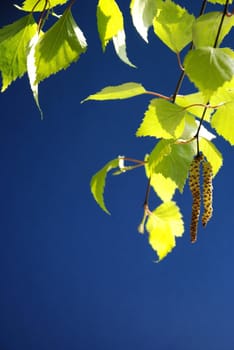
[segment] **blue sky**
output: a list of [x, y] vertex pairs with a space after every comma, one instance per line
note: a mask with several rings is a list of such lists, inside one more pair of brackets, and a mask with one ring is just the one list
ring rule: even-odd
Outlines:
[[[142, 216], [146, 183], [143, 168], [121, 176], [108, 178], [106, 193], [106, 202], [112, 214], [108, 217], [95, 203], [90, 193], [89, 184], [91, 176], [107, 162], [120, 154], [140, 159], [154, 147], [153, 139], [138, 139], [134, 136], [149, 101], [149, 97], [143, 96], [120, 102], [88, 102], [80, 105], [80, 100], [104, 87], [130, 81], [141, 82], [146, 88], [170, 95], [174, 91], [179, 74], [174, 55], [155, 38], [152, 29], [149, 34], [150, 44], [146, 45], [132, 27], [128, 13], [126, 28], [129, 59], [139, 68], [133, 69], [123, 64], [115, 55], [111, 43], [103, 55], [98, 38], [95, 21], [95, 2], [79, 1], [73, 8], [74, 16], [86, 35], [89, 46], [87, 53], [73, 66], [42, 83], [40, 87], [40, 100], [45, 114], [42, 122], [33, 100], [26, 77], [13, 84], [1, 97], [0, 159], [1, 163], [0, 204], [0, 350], [66, 350], [132, 350], [144, 349], [177, 350], [234, 350], [233, 317], [234, 312], [233, 295], [234, 291], [233, 272], [234, 221], [233, 210], [233, 154], [228, 142], [217, 140], [216, 145], [224, 155], [224, 165], [214, 182], [214, 216], [205, 230], [200, 227], [198, 242], [191, 246], [189, 235], [189, 224], [191, 212], [191, 197], [187, 186], [183, 195], [175, 196], [184, 214], [186, 230], [183, 238], [178, 240], [176, 249], [159, 264], [154, 264], [155, 256], [147, 241], [147, 236], [138, 235], [137, 228]], [[1, 25], [11, 22], [21, 14], [6, 0], [0, 15]], [[191, 1], [179, 1], [197, 15], [201, 1]], [[121, 0], [119, 4], [123, 11], [128, 10], [128, 2]], [[192, 87], [185, 83], [182, 93], [192, 92]], [[153, 197], [154, 206], [160, 203]]]

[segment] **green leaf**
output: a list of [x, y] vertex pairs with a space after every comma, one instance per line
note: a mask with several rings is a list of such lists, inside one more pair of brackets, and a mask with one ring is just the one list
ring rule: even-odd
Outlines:
[[148, 29], [152, 26], [154, 17], [155, 17], [157, 9], [161, 6], [162, 2], [161, 0], [131, 0], [130, 6], [133, 23], [136, 29], [143, 39], [147, 42], [148, 42]]
[[52, 8], [58, 5], [66, 4], [65, 3], [69, 1], [67, 0], [39, 0], [41, 1], [35, 0], [26, 0], [23, 2], [22, 9], [25, 11], [41, 12], [44, 10]]
[[26, 59], [28, 46], [31, 39], [37, 31], [37, 26], [32, 15], [25, 16], [15, 22], [0, 29], [0, 69], [2, 76], [2, 92], [6, 90], [11, 83], [18, 78], [23, 76], [26, 71]]
[[213, 176], [215, 176], [217, 174], [221, 167], [223, 163], [223, 160], [222, 155], [220, 152], [212, 142], [206, 139], [202, 138], [199, 140], [199, 144], [200, 150], [205, 156], [210, 163], [212, 167], [213, 172]]
[[82, 32], [74, 20], [69, 7], [60, 18], [40, 39], [35, 49], [36, 65], [36, 82], [38, 83], [44, 79], [57, 72], [68, 67], [71, 63], [77, 61], [80, 55], [86, 51], [87, 46], [85, 38]]
[[106, 207], [104, 200], [104, 190], [106, 181], [106, 177], [108, 172], [113, 169], [118, 168], [119, 163], [119, 159], [114, 159], [109, 162], [99, 171], [93, 176], [90, 183], [91, 191], [96, 201], [99, 205], [106, 213], [110, 214], [110, 213]]
[[142, 122], [136, 133], [136, 136], [153, 136], [153, 137], [169, 139], [174, 138], [178, 138], [182, 133], [184, 129], [185, 124], [185, 120], [186, 110], [178, 105], [171, 103], [162, 99], [153, 99], [150, 103], [144, 117]]
[[153, 23], [154, 29], [155, 34], [174, 52], [179, 53], [188, 43], [192, 41], [192, 27], [194, 20], [194, 16], [188, 13], [187, 10], [176, 4], [170, 0], [165, 0], [167, 1], [163, 2], [157, 15], [154, 19]]
[[228, 48], [223, 48], [203, 47], [191, 51], [187, 54], [185, 58], [184, 65], [185, 71], [191, 81], [202, 91], [204, 95], [208, 98], [221, 86], [227, 81], [231, 80], [234, 74], [234, 54], [232, 50]]
[[154, 162], [154, 156], [150, 153], [149, 160], [149, 166], [152, 173], [161, 173], [164, 177], [169, 178], [173, 181], [182, 193], [188, 175], [190, 164], [195, 154], [194, 145], [194, 141], [187, 144], [170, 144], [171, 152], [165, 155], [160, 162]]
[[227, 82], [221, 87], [217, 90], [215, 94], [211, 97], [210, 102], [212, 105], [216, 105], [219, 106], [218, 109], [222, 107], [221, 106], [228, 102], [233, 102], [234, 100], [234, 76], [233, 79], [231, 81]]
[[100, 100], [98, 101], [108, 100], [125, 99], [140, 95], [146, 93], [145, 89], [141, 84], [133, 82], [128, 82], [130, 83], [126, 83], [119, 85], [106, 87], [101, 90], [98, 92], [89, 96], [81, 102], [84, 102], [88, 100]]
[[154, 210], [147, 220], [146, 228], [149, 234], [149, 242], [153, 249], [156, 251], [160, 261], [172, 251], [176, 244], [175, 237], [181, 237], [184, 231], [183, 219], [179, 209], [174, 202], [168, 202], [162, 204]]
[[155, 171], [156, 166], [162, 161], [164, 157], [170, 154], [172, 149], [171, 147], [173, 143], [173, 141], [171, 140], [167, 140], [163, 139], [158, 142], [150, 154], [149, 156], [148, 154], [146, 161], [147, 161], [145, 169], [148, 177], [152, 176], [152, 175]]
[[[223, 15], [222, 12], [211, 12], [198, 17], [198, 18], [193, 25], [193, 42], [196, 48], [200, 47], [209, 46], [214, 46], [216, 40], [217, 34], [217, 30], [219, 27]], [[219, 39], [217, 45], [219, 46], [223, 40], [225, 36], [229, 33], [232, 28], [234, 24], [234, 16], [225, 16], [223, 22], [221, 30], [219, 35]]]
[[99, 0], [97, 8], [97, 23], [99, 35], [101, 41], [103, 52], [110, 40], [113, 40], [114, 47], [117, 54], [122, 61], [131, 66], [135, 67], [129, 60], [126, 53], [126, 46], [125, 37], [123, 16], [115, 0]]
[[234, 101], [232, 101], [226, 103], [216, 111], [216, 112], [213, 116], [211, 122], [211, 126], [216, 130], [218, 134], [225, 138], [232, 145], [234, 145], [234, 134], [233, 130], [234, 120]]
[[[201, 104], [206, 105], [207, 101], [207, 100], [204, 95], [200, 92], [190, 94], [186, 95], [177, 95], [175, 103], [179, 106], [186, 108], [187, 112], [191, 113], [199, 118], [203, 115], [204, 110], [204, 106], [202, 106], [198, 105]], [[213, 109], [209, 108], [208, 108], [205, 113], [204, 120], [209, 121], [210, 121], [210, 116], [212, 112], [213, 114]]]
[[[226, 4], [226, 0], [208, 0], [208, 2], [216, 4], [216, 3], [219, 4], [223, 5]], [[231, 4], [233, 1], [234, 0], [229, 0], [229, 4]]]

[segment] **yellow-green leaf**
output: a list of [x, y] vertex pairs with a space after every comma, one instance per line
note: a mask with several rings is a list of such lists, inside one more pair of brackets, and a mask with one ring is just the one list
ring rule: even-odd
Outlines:
[[159, 138], [171, 139], [172, 138], [178, 138], [183, 132], [185, 124], [185, 120], [186, 110], [181, 107], [169, 102], [162, 99], [153, 99], [150, 103], [144, 117], [142, 122], [136, 133], [136, 136], [153, 136]]
[[174, 202], [167, 202], [162, 204], [154, 210], [147, 220], [146, 228], [149, 234], [149, 242], [152, 247], [156, 252], [160, 261], [175, 247], [176, 243], [175, 237], [181, 237], [184, 231], [183, 219], [179, 209]]
[[217, 27], [218, 29], [223, 15], [222, 12], [209, 12], [197, 18], [193, 25], [193, 42], [196, 48], [201, 47], [210, 46], [214, 46], [216, 42], [216, 44], [216, 47], [220, 45], [224, 38], [231, 30], [234, 24], [234, 16], [225, 16], [223, 20], [222, 27], [220, 31], [217, 44], [216, 41], [217, 33]]
[[169, 155], [171, 153], [173, 141], [163, 139], [158, 142], [152, 151], [149, 155], [147, 155], [146, 161], [147, 161], [145, 169], [146, 171], [147, 176], [150, 177], [155, 171], [156, 166], [162, 161], [164, 157]]
[[207, 99], [220, 87], [226, 82], [232, 80], [234, 73], [234, 53], [231, 49], [227, 48], [202, 47], [191, 51], [187, 54], [185, 58], [184, 65], [185, 71], [189, 78], [199, 89], [206, 97]]
[[122, 61], [130, 66], [135, 67], [129, 60], [127, 56], [126, 49], [126, 41], [124, 27], [124, 22], [122, 13], [118, 5], [115, 0], [99, 0], [97, 8], [97, 23], [99, 35], [101, 41], [103, 52], [110, 40], [113, 40], [114, 47], [117, 54]]
[[188, 43], [192, 41], [192, 27], [194, 20], [194, 16], [188, 13], [186, 9], [176, 4], [170, 0], [166, 0], [160, 7], [157, 14], [154, 19], [153, 24], [155, 33], [173, 52], [179, 53]]
[[69, 1], [67, 0], [39, 0], [41, 1], [35, 0], [26, 0], [23, 2], [22, 9], [25, 11], [41, 12], [44, 10], [52, 8], [58, 5], [66, 4], [65, 3]]
[[90, 183], [91, 191], [96, 201], [99, 205], [106, 213], [110, 214], [110, 213], [106, 207], [104, 200], [104, 191], [106, 180], [107, 173], [111, 170], [115, 168], [118, 168], [119, 164], [119, 159], [114, 159], [109, 162], [99, 171], [94, 175], [93, 176]]
[[[184, 95], [177, 95], [176, 100], [176, 104], [182, 107], [186, 107], [186, 110], [199, 118], [203, 115], [204, 110], [204, 106], [201, 104], [206, 105], [207, 101], [207, 100], [201, 92], [197, 92], [192, 94]], [[203, 119], [207, 121], [210, 121], [210, 116], [214, 109], [208, 108]]]
[[36, 32], [37, 30], [37, 26], [32, 15], [30, 14], [23, 17], [15, 22], [0, 29], [0, 69], [2, 76], [2, 92], [6, 90], [11, 83], [18, 78], [22, 77], [25, 73], [27, 69], [26, 62], [28, 46], [30, 41]]
[[[216, 4], [217, 3], [222, 5], [226, 4], [226, 0], [208, 0], [208, 2]], [[229, 0], [229, 4], [231, 4], [233, 1], [234, 0]]]
[[200, 150], [205, 156], [211, 165], [212, 167], [213, 172], [213, 176], [215, 176], [221, 168], [223, 161], [222, 155], [215, 145], [210, 141], [206, 139], [202, 138], [199, 140], [199, 144]]
[[118, 32], [124, 29], [124, 25], [122, 13], [119, 8], [115, 0], [99, 0], [97, 8], [97, 20], [98, 30], [103, 49], [104, 51], [108, 43], [113, 37], [117, 35]]
[[130, 83], [125, 83], [120, 85], [114, 86], [109, 86], [104, 88], [98, 92], [89, 96], [81, 102], [83, 102], [89, 100], [100, 100], [98, 101], [108, 100], [125, 99], [129, 98], [146, 93], [145, 89], [141, 84], [133, 82], [128, 82]]
[[190, 165], [193, 158], [195, 154], [194, 147], [192, 142], [186, 144], [171, 144], [171, 153], [165, 154], [161, 161], [155, 163], [152, 155], [150, 153], [149, 160], [149, 166], [152, 173], [161, 173], [164, 177], [169, 178], [173, 181], [182, 193], [188, 174]]
[[218, 134], [225, 138], [232, 145], [234, 145], [234, 134], [233, 130], [234, 120], [234, 101], [229, 101], [231, 102], [226, 102], [224, 105], [219, 108], [213, 116], [211, 122], [212, 127], [216, 130]]
[[86, 40], [82, 32], [76, 23], [71, 13], [69, 7], [60, 18], [40, 39], [35, 49], [36, 79], [37, 83], [63, 69], [65, 69], [73, 62], [77, 61], [80, 55], [86, 51], [87, 45]]
[[150, 183], [156, 193], [163, 202], [167, 202], [171, 200], [174, 194], [177, 187], [177, 186], [173, 180], [169, 178], [164, 176], [160, 173], [154, 173], [151, 175], [151, 179]]

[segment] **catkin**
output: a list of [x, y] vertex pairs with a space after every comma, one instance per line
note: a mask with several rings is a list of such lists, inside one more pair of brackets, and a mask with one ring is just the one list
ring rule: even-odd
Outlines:
[[189, 185], [193, 199], [192, 208], [192, 214], [190, 228], [190, 232], [191, 242], [193, 243], [195, 242], [197, 238], [197, 234], [198, 224], [200, 213], [201, 198], [200, 187], [200, 163], [203, 158], [202, 154], [197, 155], [199, 156], [194, 157], [194, 158], [190, 166], [189, 179]]
[[204, 212], [202, 216], [202, 225], [205, 227], [212, 216], [213, 210], [212, 203], [213, 191], [213, 187], [212, 183], [213, 173], [211, 164], [207, 161], [203, 161], [203, 166], [202, 164], [203, 172], [203, 202]]

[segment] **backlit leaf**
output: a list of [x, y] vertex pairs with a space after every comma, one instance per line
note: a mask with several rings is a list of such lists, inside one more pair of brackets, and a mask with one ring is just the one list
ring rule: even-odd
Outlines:
[[174, 181], [169, 178], [164, 177], [161, 173], [154, 173], [151, 175], [151, 179], [150, 183], [154, 190], [162, 201], [165, 202], [167, 202], [171, 200], [174, 194], [177, 187], [177, 186]]
[[126, 49], [125, 35], [124, 28], [124, 22], [122, 13], [118, 5], [115, 0], [99, 0], [97, 8], [97, 23], [99, 35], [101, 41], [103, 52], [110, 40], [113, 40], [114, 47], [117, 54], [122, 61], [131, 66], [135, 67], [129, 60], [127, 56]]
[[234, 133], [233, 129], [234, 121], [234, 101], [231, 101], [226, 103], [221, 107], [219, 108], [213, 116], [211, 122], [212, 127], [216, 130], [218, 134], [225, 138], [232, 145], [234, 145]]
[[153, 188], [156, 193], [161, 199], [161, 200], [165, 202], [171, 200], [177, 187], [177, 185], [169, 178], [164, 177], [161, 173], [155, 173], [154, 170], [155, 166], [162, 160], [165, 155], [171, 152], [170, 141], [162, 140], [157, 143], [151, 154], [146, 156], [145, 161], [146, 161], [145, 165], [145, 169], [146, 175], [150, 180], [150, 184]]
[[[216, 3], [219, 4], [223, 5], [226, 4], [226, 0], [208, 0], [208, 2], [216, 4]], [[229, 4], [231, 4], [233, 1], [234, 0], [229, 0]]]
[[[193, 42], [196, 48], [200, 47], [209, 46], [214, 46], [216, 40], [217, 34], [217, 27], [218, 29], [223, 15], [222, 12], [211, 12], [198, 17], [193, 25]], [[234, 24], [234, 16], [225, 16], [223, 22], [221, 30], [219, 35], [219, 39], [217, 45], [219, 46], [224, 38], [230, 31]]]
[[171, 152], [167, 154], [163, 157], [161, 161], [155, 164], [152, 156], [149, 156], [149, 166], [153, 174], [154, 173], [161, 173], [164, 177], [169, 178], [173, 181], [182, 193], [188, 175], [190, 164], [195, 154], [194, 147], [194, 141], [187, 144], [171, 144]]
[[172, 251], [176, 244], [175, 237], [181, 237], [184, 231], [183, 219], [179, 209], [174, 202], [167, 202], [162, 204], [154, 210], [147, 220], [146, 228], [149, 234], [149, 242], [152, 247], [156, 252], [159, 258], [159, 261], [163, 259], [166, 255]]
[[36, 33], [31, 40], [29, 44], [28, 50], [27, 61], [27, 69], [30, 85], [34, 98], [34, 99], [39, 110], [41, 115], [41, 118], [43, 118], [43, 114], [39, 103], [38, 90], [38, 83], [36, 83], [36, 73], [35, 54], [35, 49], [40, 37], [37, 31]]
[[113, 37], [117, 35], [118, 32], [123, 30], [124, 29], [124, 25], [122, 13], [119, 8], [117, 4], [114, 0], [99, 0], [97, 8], [97, 20], [98, 30], [103, 49], [104, 51], [108, 43]]
[[173, 141], [171, 140], [167, 140], [163, 139], [158, 142], [152, 151], [147, 157], [147, 159], [146, 168], [145, 166], [147, 176], [150, 177], [155, 171], [156, 166], [162, 161], [164, 157], [170, 154], [172, 149], [171, 146], [173, 143]]
[[106, 180], [107, 173], [111, 170], [115, 168], [118, 168], [119, 164], [119, 159], [114, 159], [106, 164], [104, 167], [93, 176], [90, 183], [91, 191], [96, 201], [99, 205], [106, 213], [110, 214], [107, 208], [106, 207], [104, 200], [104, 191]]
[[[177, 95], [176, 100], [176, 104], [182, 107], [185, 107], [187, 111], [200, 118], [203, 114], [205, 104], [206, 106], [207, 100], [201, 92], [197, 92], [192, 94], [184, 95]], [[214, 109], [208, 108], [206, 111], [205, 115], [204, 120], [208, 121], [210, 120], [210, 116]], [[201, 105], [203, 104], [204, 106]]]
[[194, 16], [188, 13], [187, 10], [176, 4], [170, 0], [166, 0], [166, 1], [162, 3], [156, 17], [154, 18], [153, 23], [155, 34], [173, 51], [177, 53], [181, 51], [188, 43], [192, 41], [192, 25], [194, 21]]
[[89, 96], [84, 100], [82, 102], [89, 100], [97, 100], [101, 101], [106, 100], [125, 99], [133, 97], [139, 95], [144, 94], [146, 91], [144, 87], [140, 84], [132, 82], [128, 82], [130, 83], [126, 83], [119, 85], [106, 87], [101, 90], [98, 92]]
[[201, 138], [199, 142], [200, 151], [204, 154], [210, 164], [211, 164], [214, 176], [217, 174], [220, 169], [222, 165], [223, 161], [222, 155], [215, 145], [210, 141], [206, 139], [202, 138]]
[[127, 56], [126, 47], [126, 41], [125, 32], [124, 30], [120, 30], [113, 38], [113, 42], [116, 53], [121, 60], [125, 63], [134, 68], [136, 68], [136, 66], [130, 62], [130, 61]]
[[148, 29], [152, 26], [154, 17], [156, 15], [156, 11], [162, 3], [162, 1], [160, 0], [131, 0], [130, 6], [133, 23], [136, 29], [143, 39], [147, 42], [148, 42]]
[[2, 76], [2, 92], [6, 90], [11, 83], [18, 78], [23, 76], [27, 69], [26, 64], [27, 51], [29, 43], [32, 38], [35, 34], [37, 30], [37, 26], [32, 15], [25, 16], [15, 22], [0, 29], [0, 68]]
[[167, 139], [174, 138], [178, 138], [182, 133], [184, 129], [185, 124], [185, 120], [186, 110], [175, 104], [169, 102], [162, 99], [153, 99], [150, 103], [144, 117], [142, 122], [136, 133], [136, 136], [153, 136], [159, 138], [163, 138]]
[[32, 12], [30, 11], [38, 12], [36, 11], [40, 12], [46, 9], [49, 9], [55, 7], [55, 6], [64, 4], [69, 1], [67, 0], [39, 0], [41, 1], [35, 0], [25, 0], [23, 3], [22, 8], [25, 12], [26, 11]]
[[85, 38], [82, 32], [75, 22], [71, 13], [70, 9], [67, 9], [57, 22], [41, 37], [35, 51], [37, 74], [36, 82], [39, 82], [53, 74], [54, 74], [63, 69], [65, 69], [73, 62], [77, 61], [80, 55], [86, 51], [87, 46]]
[[234, 54], [232, 50], [228, 48], [223, 48], [203, 47], [191, 51], [187, 54], [184, 62], [184, 66], [186, 73], [191, 81], [200, 89], [207, 98], [211, 96], [215, 91], [227, 81], [231, 80], [234, 74]]

